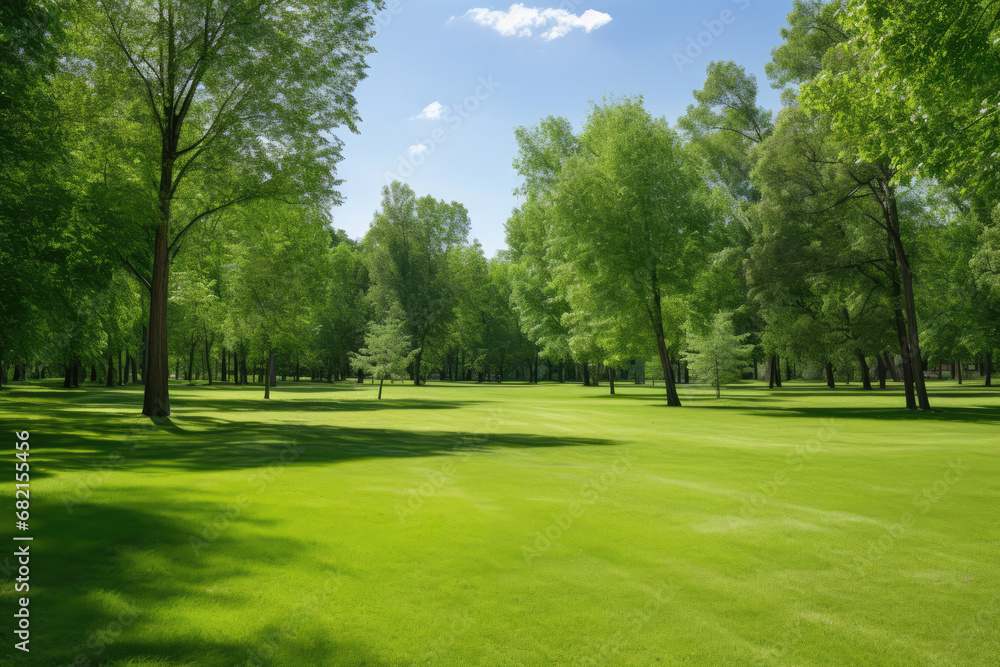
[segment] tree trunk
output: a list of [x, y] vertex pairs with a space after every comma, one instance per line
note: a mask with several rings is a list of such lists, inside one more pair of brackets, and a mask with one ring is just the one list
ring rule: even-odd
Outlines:
[[382, 391], [384, 379], [380, 379], [378, 394], [378, 400], [381, 400], [382, 396]]
[[985, 371], [985, 386], [992, 386], [993, 362], [993, 352], [991, 351], [987, 353]]
[[[900, 347], [900, 354], [902, 361], [902, 377], [904, 384], [907, 410], [917, 410], [918, 407], [914, 390], [912, 367], [909, 362], [909, 341], [907, 336], [906, 327], [902, 313], [897, 304], [893, 310]], [[893, 281], [893, 291], [898, 301], [901, 291], [898, 282]]]
[[420, 352], [418, 352], [415, 356], [413, 364], [413, 381], [414, 385], [419, 386], [420, 384], [420, 374], [422, 355], [422, 347]]
[[609, 373], [610, 395], [615, 395], [615, 376], [614, 369], [609, 368]]
[[963, 383], [963, 374], [962, 363], [960, 360], [955, 362], [956, 374], [957, 384], [962, 385]]
[[826, 362], [826, 371], [827, 381], [828, 387], [832, 389], [835, 388], [835, 383], [833, 366], [832, 362]]
[[268, 381], [271, 387], [277, 387], [276, 362], [275, 355], [271, 354], [268, 359], [268, 371], [265, 380]]
[[114, 387], [114, 362], [113, 355], [109, 350], [108, 357], [108, 372], [106, 380], [106, 387]]
[[143, 414], [152, 417], [165, 417], [170, 415], [168, 378], [167, 312], [169, 269], [168, 246], [168, 228], [170, 207], [169, 192], [172, 185], [172, 160], [169, 170], [161, 170], [160, 198], [161, 220], [155, 234], [150, 306], [148, 377], [145, 384]]
[[908, 258], [902, 244], [895, 196], [890, 186], [886, 185], [888, 195], [885, 207], [890, 240], [893, 247], [896, 264], [901, 277], [904, 309], [907, 330], [908, 358], [904, 358], [904, 363], [909, 363], [919, 410], [927, 411], [931, 409], [923, 375], [923, 364], [919, 341], [919, 330], [917, 321], [912, 273]]
[[90, 377], [90, 381], [93, 382], [97, 382], [97, 372], [96, 365], [92, 364]]
[[138, 384], [139, 380], [137, 363], [136, 358], [129, 355], [129, 359], [131, 368], [131, 382], [134, 384]]
[[775, 384], [777, 388], [782, 388], [782, 383], [781, 370], [780, 357], [779, 355], [774, 355], [774, 368]]
[[208, 385], [213, 385], [211, 350], [211, 345], [209, 337], [207, 335], [204, 337], [205, 351], [205, 356], [206, 374]]
[[196, 343], [192, 342], [190, 346], [189, 355], [189, 364], [187, 370], [186, 379], [189, 383], [193, 383], [194, 379], [194, 367], [193, 367], [195, 355], [196, 347]]
[[861, 376], [863, 384], [863, 390], [871, 391], [872, 387], [869, 367], [864, 353], [860, 349], [856, 350], [856, 355], [858, 359], [861, 371]]
[[64, 379], [63, 388], [72, 388], [72, 369], [71, 364], [66, 364], [64, 370]]
[[266, 363], [265, 375], [264, 379], [265, 391], [264, 399], [270, 399], [270, 388], [275, 385], [274, 379], [275, 375], [275, 356], [273, 353], [268, 356]]
[[228, 381], [227, 352], [225, 347], [221, 347], [221, 351], [220, 362], [221, 360], [220, 369], [219, 381], [224, 384]]
[[590, 386], [590, 381], [589, 362], [583, 361], [581, 364], [582, 368], [583, 384], [585, 386]]
[[357, 383], [359, 384], [363, 384], [364, 382], [364, 369], [359, 367], [358, 372], [358, 376]]
[[775, 374], [774, 357], [773, 355], [769, 358], [768, 367], [769, 390], [775, 388]]
[[882, 354], [878, 355], [876, 355], [877, 369], [880, 390], [886, 389], [886, 378], [887, 368]]
[[142, 332], [142, 356], [141, 375], [143, 384], [145, 384], [148, 378], [149, 358], [149, 329], [148, 324], [144, 324]]

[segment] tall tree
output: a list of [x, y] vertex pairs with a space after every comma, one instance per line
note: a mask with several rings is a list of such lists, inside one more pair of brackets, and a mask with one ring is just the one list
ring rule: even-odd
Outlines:
[[467, 210], [458, 202], [449, 203], [426, 196], [418, 199], [410, 187], [397, 181], [383, 188], [381, 205], [364, 240], [372, 283], [371, 295], [378, 311], [387, 312], [394, 307], [399, 307], [404, 315], [406, 331], [417, 352], [413, 360], [413, 382], [420, 384], [423, 349], [443, 334], [454, 315], [458, 285], [450, 269], [450, 257], [467, 239], [470, 223]]
[[364, 76], [375, 11], [382, 7], [381, 0], [254, 0], [246, 3], [217, 0], [106, 0], [98, 4], [78, 3], [73, 17], [75, 62], [85, 71], [95, 68], [116, 75], [122, 103], [105, 111], [109, 119], [138, 101], [145, 105], [146, 132], [155, 137], [160, 148], [148, 170], [156, 174], [157, 219], [144, 222], [153, 229], [149, 362], [143, 413], [150, 416], [169, 416], [166, 312], [170, 261], [190, 227], [231, 205], [256, 198], [311, 199], [317, 204], [337, 201], [334, 167], [340, 159], [341, 143], [329, 134], [340, 126], [357, 132], [358, 115], [353, 90]]
[[666, 380], [668, 405], [679, 406], [670, 348], [680, 344], [681, 302], [690, 289], [695, 272], [705, 258], [706, 238], [713, 219], [711, 195], [696, 164], [664, 119], [654, 119], [645, 109], [641, 98], [628, 98], [593, 106], [580, 138], [584, 153], [567, 160], [554, 191], [555, 242], [576, 277], [587, 284], [593, 298], [599, 298], [626, 318], [644, 320], [655, 343]]

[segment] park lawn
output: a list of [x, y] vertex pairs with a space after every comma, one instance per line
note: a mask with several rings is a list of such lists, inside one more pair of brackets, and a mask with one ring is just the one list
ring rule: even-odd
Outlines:
[[[31, 431], [31, 654], [13, 659], [7, 645], [4, 664], [142, 666], [323, 665], [997, 665], [1000, 644], [1000, 391], [976, 385], [931, 384], [934, 414], [906, 414], [899, 389], [876, 392], [793, 383], [773, 392], [757, 384], [726, 388], [720, 401], [704, 387], [681, 387], [682, 409], [666, 408], [662, 390], [619, 383], [617, 396], [577, 385], [387, 385], [381, 403], [371, 385], [283, 383], [266, 403], [259, 387], [173, 385], [171, 419], [154, 427], [138, 416], [140, 388], [61, 390], [54, 382], [15, 388], [0, 395], [3, 431]], [[9, 576], [3, 584], [4, 630], [9, 627], [15, 596]], [[3, 505], [12, 527], [12, 484], [7, 483]], [[6, 447], [7, 477], [13, 477], [13, 446]]]

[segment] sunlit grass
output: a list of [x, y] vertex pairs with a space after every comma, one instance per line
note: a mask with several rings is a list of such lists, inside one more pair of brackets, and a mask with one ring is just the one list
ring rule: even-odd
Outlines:
[[[899, 391], [875, 392], [793, 383], [778, 391], [751, 384], [727, 389], [719, 401], [709, 389], [682, 388], [683, 409], [666, 408], [662, 390], [619, 383], [617, 396], [577, 385], [388, 385], [380, 403], [371, 385], [286, 383], [264, 402], [259, 388], [172, 386], [173, 416], [156, 427], [138, 415], [139, 388], [61, 390], [55, 383], [16, 388], [0, 395], [0, 418], [6, 431], [30, 429], [32, 475], [31, 654], [11, 665], [401, 665], [691, 664], [706, 665], [994, 665], [1000, 652], [1000, 523], [1000, 391], [976, 385], [932, 384], [933, 415], [907, 414]], [[10, 577], [3, 585], [5, 618], [15, 605]], [[3, 502], [12, 526], [12, 484]]]

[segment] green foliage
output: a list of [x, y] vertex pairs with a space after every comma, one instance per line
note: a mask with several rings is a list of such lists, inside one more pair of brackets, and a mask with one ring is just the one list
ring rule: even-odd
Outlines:
[[735, 334], [730, 313], [719, 312], [715, 315], [707, 331], [702, 333], [689, 334], [689, 344], [692, 349], [685, 356], [688, 362], [690, 371], [693, 375], [706, 381], [716, 391], [716, 398], [721, 397], [721, 386], [740, 380], [744, 369], [748, 366], [748, 357], [753, 347], [744, 343], [750, 334]]
[[[439, 341], [454, 316], [454, 309], [458, 295], [458, 286], [450, 269], [450, 259], [466, 241], [470, 225], [467, 210], [458, 202], [449, 203], [426, 196], [418, 199], [410, 187], [397, 181], [383, 188], [382, 203], [364, 240], [365, 251], [372, 283], [371, 294], [376, 312], [386, 312], [397, 307], [402, 310], [407, 334], [418, 351]], [[415, 380], [419, 381], [421, 353], [417, 352], [416, 359]]]
[[405, 334], [405, 322], [394, 313], [387, 316], [383, 322], [372, 322], [364, 339], [364, 345], [357, 354], [351, 356], [351, 365], [362, 369], [379, 382], [378, 400], [381, 399], [383, 382], [387, 379], [399, 379], [407, 366], [415, 360], [421, 350], [412, 348], [411, 339]]

